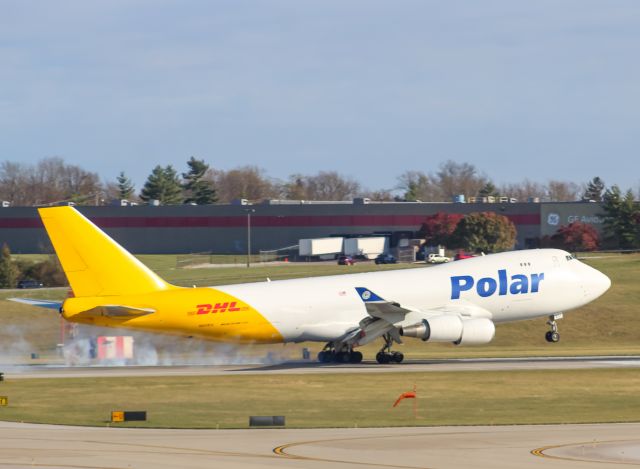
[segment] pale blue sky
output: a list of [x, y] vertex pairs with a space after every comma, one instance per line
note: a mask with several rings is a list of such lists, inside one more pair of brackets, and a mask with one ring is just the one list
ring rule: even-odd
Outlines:
[[213, 167], [224, 169], [250, 164], [263, 167], [271, 177], [284, 178], [292, 172], [313, 173], [319, 170], [336, 170], [356, 178], [371, 189], [394, 187], [397, 175], [411, 168], [430, 172], [447, 159], [473, 163], [498, 183], [520, 181], [526, 177], [542, 182], [555, 178], [581, 183], [597, 175], [624, 188], [640, 186], [640, 0], [467, 1], [349, 0], [288, 1], [42, 0], [0, 0], [0, 160], [32, 162], [54, 154], [112, 180], [123, 169], [140, 186], [155, 164], [172, 164], [182, 171], [190, 155], [206, 159]]

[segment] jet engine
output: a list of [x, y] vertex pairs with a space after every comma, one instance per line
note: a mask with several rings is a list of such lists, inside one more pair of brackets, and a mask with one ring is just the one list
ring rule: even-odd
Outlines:
[[399, 331], [402, 336], [419, 338], [424, 341], [437, 342], [452, 342], [457, 345], [475, 345], [489, 343], [493, 338], [495, 334], [495, 325], [489, 318], [477, 318], [463, 319], [456, 315], [439, 315], [424, 319], [418, 323], [403, 327]]

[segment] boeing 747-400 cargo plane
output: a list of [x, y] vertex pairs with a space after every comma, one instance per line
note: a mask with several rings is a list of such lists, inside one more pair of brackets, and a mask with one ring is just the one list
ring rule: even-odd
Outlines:
[[582, 306], [601, 296], [610, 286], [609, 278], [562, 250], [546, 249], [505, 252], [427, 268], [366, 273], [209, 287], [187, 288], [169, 285], [72, 207], [38, 209], [74, 295], [61, 303], [20, 299], [24, 302], [58, 309], [67, 321], [91, 325], [134, 329], [221, 341], [248, 343], [272, 343], [318, 341], [327, 344], [317, 358], [323, 362], [361, 362], [363, 354], [355, 349], [382, 336], [385, 345], [376, 356], [379, 363], [402, 362], [403, 354], [391, 350], [393, 344], [409, 337], [429, 342], [450, 342], [461, 345], [490, 343], [494, 336], [496, 323], [548, 317], [550, 328], [545, 338], [552, 343], [559, 340], [556, 321], [562, 317], [562, 312]]

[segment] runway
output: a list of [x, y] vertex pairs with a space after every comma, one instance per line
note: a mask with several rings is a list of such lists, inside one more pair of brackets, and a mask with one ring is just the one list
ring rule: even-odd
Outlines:
[[640, 424], [568, 425], [538, 426], [396, 428], [359, 429], [270, 430], [153, 430], [51, 426], [0, 422], [0, 466], [16, 468], [40, 467], [49, 468], [121, 469], [128, 468], [258, 468], [271, 467], [294, 468], [356, 468], [360, 467], [413, 469], [418, 468], [448, 469], [463, 468], [576, 468], [608, 468], [620, 465], [640, 465]]
[[606, 368], [640, 368], [640, 356], [588, 356], [586, 357], [540, 357], [518, 358], [443, 359], [431, 360], [410, 360], [401, 364], [380, 365], [375, 362], [366, 362], [359, 364], [322, 364], [308, 361], [290, 362], [274, 365], [232, 365], [182, 366], [121, 366], [99, 367], [71, 367], [52, 365], [0, 366], [0, 372], [4, 372], [6, 379], [53, 378], [159, 376], [213, 376], [259, 374], [365, 373], [429, 372], [446, 371], [489, 371], [583, 369]]
[[[628, 465], [640, 467], [640, 423], [628, 424], [449, 427], [303, 429], [203, 430], [184, 430], [54, 426], [0, 422], [0, 467], [25, 468], [29, 467], [106, 469], [135, 468], [255, 468], [272, 467], [295, 468], [440, 468], [606, 468]], [[226, 376], [267, 374], [372, 373], [501, 370], [614, 368], [640, 368], [640, 356], [600, 357], [540, 357], [509, 359], [461, 359], [409, 361], [400, 365], [380, 365], [372, 361], [358, 365], [330, 365], [307, 362], [293, 362], [276, 365], [232, 365], [165, 367], [72, 367], [48, 366], [0, 367], [6, 379], [119, 377], [136, 376]]]

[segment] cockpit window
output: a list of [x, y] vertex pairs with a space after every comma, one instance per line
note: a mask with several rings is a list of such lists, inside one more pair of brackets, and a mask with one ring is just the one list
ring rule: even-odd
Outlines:
[[567, 261], [570, 261], [575, 259], [577, 258], [573, 255], [567, 255], [565, 256]]

